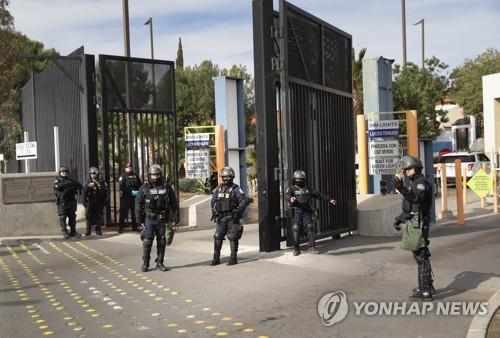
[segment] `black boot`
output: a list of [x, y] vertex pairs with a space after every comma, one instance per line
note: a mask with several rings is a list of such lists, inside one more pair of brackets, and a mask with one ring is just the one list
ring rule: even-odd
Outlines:
[[166, 240], [164, 239], [162, 240], [157, 241], [157, 254], [156, 265], [156, 269], [162, 271], [169, 271], [170, 269], [163, 264], [164, 262], [164, 257], [166, 244]]
[[80, 238], [81, 236], [76, 230], [76, 214], [70, 214], [72, 215], [67, 217], [69, 217], [68, 225], [69, 223], [70, 231], [69, 236], [76, 238]]
[[69, 234], [67, 230], [66, 223], [66, 216], [60, 216], [60, 225], [62, 234], [65, 239], [67, 239], [69, 238]]
[[118, 233], [121, 233], [119, 234], [123, 233], [123, 224], [120, 223], [118, 226]]
[[409, 300], [415, 300], [432, 301], [432, 290], [434, 289], [431, 283], [431, 278], [430, 272], [431, 271], [427, 272], [424, 266], [426, 264], [418, 264], [418, 288], [413, 289], [413, 293]]
[[96, 227], [95, 225], [95, 229], [96, 235], [97, 235], [101, 236], [102, 234], [101, 226], [97, 225]]
[[307, 235], [308, 235], [308, 250], [307, 252], [311, 254], [319, 254], [319, 252], [315, 247], [315, 234], [313, 228], [309, 226], [308, 228], [309, 228]]
[[210, 266], [215, 266], [220, 264], [220, 253], [222, 246], [223, 241], [220, 239], [214, 239], [214, 253], [212, 261], [211, 260]]
[[293, 255], [296, 256], [300, 255], [301, 251], [300, 250], [300, 230], [299, 225], [296, 224], [292, 226], [292, 234], [294, 245], [294, 250]]
[[230, 259], [227, 265], [234, 265], [238, 263], [237, 260], [238, 242], [238, 240], [231, 240], [230, 243], [230, 251], [231, 249]]
[[144, 239], [143, 242], [143, 264], [141, 268], [141, 271], [144, 272], [148, 271], [151, 251], [153, 240], [151, 239]]
[[90, 221], [88, 218], [86, 222], [86, 227], [85, 236], [90, 236], [91, 234], [91, 226]]

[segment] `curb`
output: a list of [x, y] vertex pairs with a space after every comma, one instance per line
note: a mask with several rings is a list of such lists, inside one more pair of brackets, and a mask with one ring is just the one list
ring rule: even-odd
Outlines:
[[499, 290], [489, 298], [488, 303], [488, 313], [486, 316], [482, 316], [476, 315], [473, 319], [466, 334], [466, 338], [485, 338], [487, 333], [489, 324], [496, 312], [496, 310], [500, 308], [500, 290]]

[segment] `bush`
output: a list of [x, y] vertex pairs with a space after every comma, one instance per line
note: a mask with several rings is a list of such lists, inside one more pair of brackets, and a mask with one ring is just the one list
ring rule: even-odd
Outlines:
[[203, 184], [202, 180], [196, 179], [183, 178], [179, 180], [179, 187], [180, 191], [193, 193], [203, 191]]

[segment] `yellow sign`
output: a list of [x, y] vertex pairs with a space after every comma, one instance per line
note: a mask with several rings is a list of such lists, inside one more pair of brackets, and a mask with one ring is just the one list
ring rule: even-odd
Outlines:
[[484, 198], [492, 188], [493, 187], [493, 183], [491, 179], [487, 173], [482, 169], [480, 169], [471, 179], [467, 184], [480, 198]]

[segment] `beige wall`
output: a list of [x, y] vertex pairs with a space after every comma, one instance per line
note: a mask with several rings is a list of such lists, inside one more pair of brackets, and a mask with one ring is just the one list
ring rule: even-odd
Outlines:
[[483, 88], [483, 98], [484, 120], [484, 130], [485, 152], [491, 155], [491, 151], [500, 152], [500, 73], [482, 76]]

